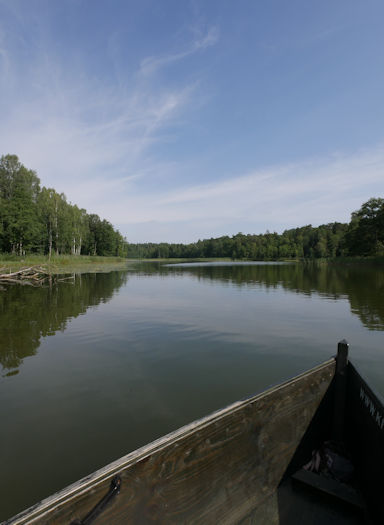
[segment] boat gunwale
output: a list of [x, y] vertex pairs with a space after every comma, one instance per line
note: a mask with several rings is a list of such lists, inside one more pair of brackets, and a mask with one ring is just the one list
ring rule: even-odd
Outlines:
[[226, 406], [181, 427], [139, 448], [134, 450], [101, 468], [82, 478], [33, 505], [7, 520], [0, 525], [20, 525], [32, 523], [36, 520], [43, 518], [55, 508], [67, 503], [104, 483], [111, 480], [115, 476], [168, 446], [175, 445], [189, 434], [193, 432], [198, 432], [208, 426], [216, 423], [229, 414], [237, 412], [247, 405], [254, 403], [277, 391], [295, 383], [312, 374], [336, 365], [336, 360], [335, 356], [316, 366], [280, 383], [271, 386], [259, 393], [253, 394]]
[[384, 397], [382, 394], [369, 384], [365, 378], [365, 374], [360, 372], [359, 367], [357, 366], [349, 360], [348, 363], [353, 369], [354, 371], [360, 378], [365, 384], [366, 389], [370, 391], [371, 396], [375, 397], [378, 403], [382, 405], [382, 406], [384, 410]]

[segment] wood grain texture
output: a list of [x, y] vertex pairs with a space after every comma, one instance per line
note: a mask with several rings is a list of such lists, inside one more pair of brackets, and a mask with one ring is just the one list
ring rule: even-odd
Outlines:
[[108, 491], [111, 479], [116, 474], [120, 474], [122, 481], [121, 492], [95, 521], [95, 525], [106, 524], [223, 524], [239, 523], [270, 497], [277, 487], [301, 439], [324, 395], [334, 375], [335, 363], [333, 359], [297, 377], [263, 393], [233, 404], [174, 432], [124, 457], [67, 488], [8, 521], [7, 525], [37, 524], [68, 525], [75, 519], [82, 519]]

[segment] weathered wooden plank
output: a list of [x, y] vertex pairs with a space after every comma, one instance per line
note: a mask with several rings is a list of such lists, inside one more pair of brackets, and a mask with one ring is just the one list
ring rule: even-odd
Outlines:
[[334, 375], [335, 363], [333, 359], [289, 381], [258, 395], [233, 404], [174, 432], [126, 456], [67, 488], [7, 522], [8, 525], [36, 524], [67, 525], [73, 520], [84, 518], [108, 490], [112, 477], [118, 473], [122, 479], [121, 492], [94, 523], [127, 524], [226, 524], [238, 523], [269, 498], [276, 489], [301, 439], [324, 395]]

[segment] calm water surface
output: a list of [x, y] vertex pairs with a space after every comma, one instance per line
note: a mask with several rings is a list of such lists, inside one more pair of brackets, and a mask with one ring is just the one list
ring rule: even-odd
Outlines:
[[351, 357], [379, 394], [384, 394], [384, 270], [380, 267], [354, 266], [324, 266], [266, 263], [160, 265], [147, 263], [125, 272], [76, 275], [75, 279], [51, 288], [12, 287], [0, 293], [0, 422], [0, 520], [7, 518], [35, 502], [113, 460], [156, 438], [214, 410], [316, 365], [334, 354], [338, 340], [345, 338], [351, 343]]

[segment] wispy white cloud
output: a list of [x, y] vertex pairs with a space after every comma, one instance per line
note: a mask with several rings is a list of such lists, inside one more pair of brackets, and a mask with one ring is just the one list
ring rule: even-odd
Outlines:
[[[248, 232], [263, 232], [266, 228], [280, 230], [309, 223], [317, 224], [335, 220], [348, 221], [350, 212], [371, 196], [384, 194], [384, 150], [382, 146], [348, 155], [341, 154], [326, 158], [259, 168], [250, 166], [249, 172], [232, 173], [224, 179], [219, 167], [214, 172], [199, 160], [190, 160], [199, 171], [199, 180], [207, 179], [205, 184], [188, 184], [185, 174], [192, 169], [186, 162], [180, 163], [155, 156], [160, 143], [169, 145], [168, 159], [173, 159], [171, 142], [187, 111], [198, 106], [201, 95], [198, 88], [199, 77], [193, 77], [194, 84], [159, 85], [153, 73], [168, 65], [177, 63], [216, 44], [219, 40], [218, 28], [213, 27], [205, 33], [196, 31], [194, 40], [184, 46], [180, 52], [145, 58], [136, 74], [127, 75], [119, 58], [119, 39], [113, 37], [110, 45], [111, 69], [116, 77], [95, 80], [85, 67], [86, 57], [80, 55], [72, 63], [60, 61], [49, 42], [40, 41], [31, 46], [24, 40], [19, 40], [16, 46], [0, 22], [0, 111], [2, 122], [0, 129], [1, 153], [17, 153], [24, 165], [37, 170], [43, 184], [65, 193], [72, 202], [111, 221], [132, 241], [190, 241], [214, 235], [235, 233], [240, 230]], [[25, 52], [24, 61], [20, 61], [20, 48]]]
[[139, 74], [143, 76], [148, 76], [154, 73], [161, 68], [182, 60], [187, 57], [216, 44], [219, 39], [219, 32], [217, 27], [211, 27], [207, 32], [207, 33], [197, 38], [184, 50], [179, 52], [162, 56], [155, 56], [147, 57], [141, 61]]
[[[311, 223], [315, 225], [336, 221], [348, 221], [351, 213], [370, 197], [384, 194], [384, 146], [360, 151], [352, 155], [310, 160], [304, 162], [270, 167], [214, 183], [210, 183], [153, 194], [146, 194], [144, 198], [137, 197], [125, 203], [124, 210], [117, 202], [114, 209], [116, 222], [121, 224], [135, 240], [139, 240], [135, 234], [135, 226], [143, 237], [147, 232], [147, 240], [155, 241], [160, 231], [166, 241], [192, 240], [217, 234], [232, 234], [245, 228], [250, 233], [262, 233], [267, 229], [281, 231], [286, 228], [299, 226]], [[194, 237], [187, 239], [188, 225], [193, 224]]]
[[[1, 154], [16, 153], [24, 164], [37, 171], [44, 185], [54, 187], [59, 191], [66, 193], [70, 200], [92, 211], [97, 211], [98, 202], [91, 199], [103, 195], [107, 187], [110, 191], [121, 191], [130, 187], [131, 181], [155, 172], [157, 167], [161, 170], [163, 165], [151, 159], [150, 146], [169, 138], [183, 111], [191, 102], [195, 93], [195, 85], [185, 85], [177, 88], [167, 87], [162, 88], [149, 82], [144, 86], [133, 78], [128, 82], [96, 82], [87, 72], [80, 59], [74, 64], [64, 66], [47, 44], [42, 50], [36, 45], [36, 52], [31, 54], [31, 60], [21, 71], [19, 49], [15, 49], [9, 36], [5, 30], [0, 41], [0, 101], [2, 120], [0, 131]], [[199, 46], [208, 45], [207, 35]], [[20, 90], [14, 86], [24, 86]]]
[[[183, 180], [183, 167], [174, 162], [159, 162], [151, 156], [151, 147], [163, 139], [168, 140], [168, 134], [184, 109], [195, 103], [195, 86], [187, 86], [177, 89], [162, 89], [149, 82], [144, 89], [142, 83], [129, 87], [94, 85], [86, 75], [77, 71], [62, 71], [55, 61], [55, 57], [47, 56], [25, 72], [30, 91], [27, 97], [16, 97], [11, 89], [3, 85], [2, 89], [8, 98], [7, 108], [3, 103], [3, 124], [0, 128], [0, 144], [4, 153], [15, 152], [28, 167], [36, 169], [43, 183], [67, 194], [71, 201], [108, 219], [133, 241], [190, 241], [214, 235], [231, 234], [241, 230], [254, 233], [312, 223], [318, 224], [335, 220], [347, 221], [350, 213], [369, 197], [384, 194], [384, 150], [382, 146], [348, 155], [339, 154], [325, 159], [315, 159], [251, 170], [247, 173], [234, 173], [232, 177], [214, 181], [207, 171], [207, 184], [192, 185]], [[12, 65], [12, 52], [4, 47], [11, 86], [20, 78]], [[215, 42], [216, 36], [209, 33], [190, 48], [189, 53]], [[172, 174], [173, 186], [151, 188], [151, 181], [165, 179]], [[220, 172], [213, 175], [220, 178]]]

